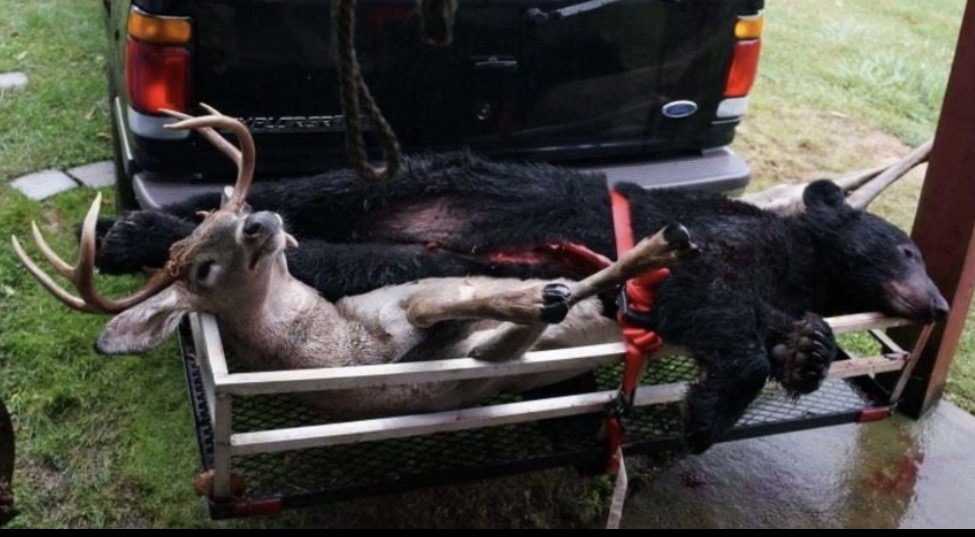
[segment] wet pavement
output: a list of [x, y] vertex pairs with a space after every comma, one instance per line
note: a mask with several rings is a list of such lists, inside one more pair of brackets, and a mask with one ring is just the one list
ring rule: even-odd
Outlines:
[[881, 422], [862, 425], [845, 425], [720, 444], [701, 456], [685, 458], [628, 498], [621, 526], [628, 528], [975, 528], [975, 417], [944, 401], [919, 422], [899, 415]]

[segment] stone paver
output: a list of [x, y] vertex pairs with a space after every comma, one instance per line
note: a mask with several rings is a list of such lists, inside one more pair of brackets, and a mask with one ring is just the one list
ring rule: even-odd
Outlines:
[[79, 181], [84, 185], [91, 188], [99, 188], [111, 186], [115, 184], [115, 172], [113, 163], [110, 161], [102, 161], [69, 169], [66, 173]]
[[0, 91], [19, 89], [27, 85], [28, 81], [26, 74], [19, 72], [10, 72], [6, 73], [0, 73]]
[[11, 185], [28, 197], [35, 200], [43, 200], [53, 195], [76, 187], [78, 184], [66, 174], [58, 170], [50, 169], [23, 176], [12, 181]]

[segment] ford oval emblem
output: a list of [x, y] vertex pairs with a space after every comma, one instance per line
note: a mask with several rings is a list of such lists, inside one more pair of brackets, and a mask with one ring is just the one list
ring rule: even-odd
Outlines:
[[679, 101], [675, 101], [665, 104], [662, 108], [662, 112], [664, 116], [675, 119], [684, 118], [692, 115], [697, 111], [698, 106], [695, 102], [686, 100], [681, 100]]

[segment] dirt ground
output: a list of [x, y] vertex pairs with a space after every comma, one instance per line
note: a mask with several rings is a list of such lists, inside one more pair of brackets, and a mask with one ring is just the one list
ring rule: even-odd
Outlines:
[[[745, 157], [752, 168], [752, 184], [747, 191], [752, 192], [779, 184], [810, 181], [819, 178], [835, 178], [854, 172], [892, 163], [907, 154], [912, 149], [895, 137], [837, 112], [777, 108], [773, 111], [759, 105], [753, 107], [745, 121], [739, 126], [733, 148]], [[869, 209], [893, 222], [908, 232], [913, 221], [925, 169], [923, 164], [913, 170], [875, 200]]]

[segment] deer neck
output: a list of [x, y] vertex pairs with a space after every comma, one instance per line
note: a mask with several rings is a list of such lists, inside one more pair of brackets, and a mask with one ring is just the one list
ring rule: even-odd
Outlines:
[[294, 278], [288, 270], [285, 258], [281, 255], [269, 261], [271, 270], [261, 270], [250, 283], [247, 304], [223, 308], [226, 314], [220, 316], [222, 331], [229, 335], [233, 352], [244, 361], [248, 369], [262, 370], [328, 367], [341, 364], [332, 362], [346, 357], [342, 353], [347, 353], [361, 327], [340, 313], [334, 305], [319, 295], [316, 290]]

